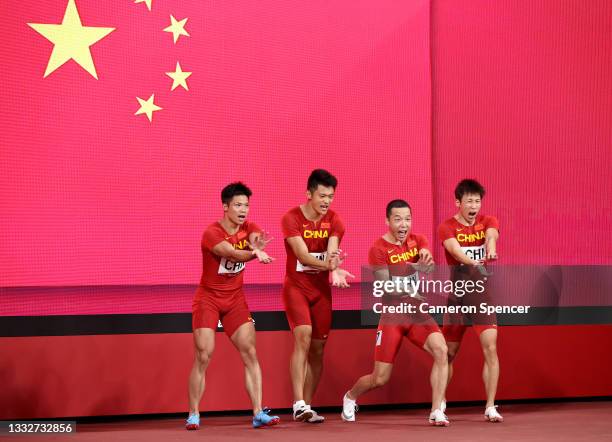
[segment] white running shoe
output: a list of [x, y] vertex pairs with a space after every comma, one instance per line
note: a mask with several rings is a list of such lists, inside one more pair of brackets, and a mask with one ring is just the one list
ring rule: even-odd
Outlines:
[[293, 417], [295, 421], [302, 422], [309, 419], [313, 418], [313, 411], [307, 406], [303, 400], [299, 400], [301, 401], [296, 401], [293, 405]]
[[441, 410], [442, 409], [437, 409], [433, 411], [432, 411], [429, 416], [429, 422], [431, 425], [438, 426], [445, 426], [443, 427], [449, 426], [449, 421], [447, 417]]
[[358, 406], [355, 400], [348, 398], [348, 391], [343, 398], [343, 409], [341, 415], [343, 421], [348, 422], [355, 422], [355, 414], [358, 409]]
[[312, 414], [312, 417], [306, 419], [307, 424], [308, 423], [312, 423], [316, 424], [319, 423], [323, 423], [325, 420], [325, 418], [317, 413], [316, 411], [311, 409], [310, 405], [305, 405]]
[[441, 402], [440, 406], [440, 410], [444, 413], [445, 413], [447, 406], [446, 400], [444, 398]]
[[503, 416], [497, 412], [497, 405], [486, 408], [484, 415], [485, 420], [489, 421], [490, 422], [503, 422]]

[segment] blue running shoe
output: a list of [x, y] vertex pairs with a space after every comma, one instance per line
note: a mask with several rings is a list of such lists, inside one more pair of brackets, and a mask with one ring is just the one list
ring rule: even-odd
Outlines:
[[198, 430], [200, 425], [200, 418], [199, 414], [190, 414], [187, 420], [186, 421], [186, 429], [189, 430]]
[[263, 427], [276, 425], [280, 422], [280, 418], [277, 416], [268, 416], [271, 411], [269, 408], [265, 408], [255, 416], [253, 418], [253, 428], [263, 428]]

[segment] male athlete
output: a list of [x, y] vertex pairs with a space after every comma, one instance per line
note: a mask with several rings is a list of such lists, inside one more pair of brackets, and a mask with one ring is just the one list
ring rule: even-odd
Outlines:
[[205, 387], [205, 373], [214, 349], [215, 333], [220, 319], [225, 332], [239, 352], [245, 366], [246, 388], [253, 406], [253, 427], [257, 428], [279, 424], [280, 419], [276, 416], [269, 416], [269, 409], [262, 409], [262, 376], [256, 353], [255, 342], [255, 328], [243, 293], [243, 272], [247, 261], [257, 258], [259, 262], [267, 264], [274, 260], [263, 251], [267, 241], [257, 225], [246, 220], [249, 210], [249, 199], [252, 194], [251, 190], [240, 181], [228, 185], [220, 192], [224, 214], [223, 218], [207, 227], [203, 235], [201, 246], [203, 258], [203, 271], [201, 281], [194, 298], [192, 321], [194, 340], [195, 358], [189, 379], [189, 415], [185, 425], [188, 430], [198, 430], [200, 425], [199, 406]]
[[[443, 222], [438, 229], [438, 233], [444, 247], [447, 263], [451, 266], [451, 277], [452, 281], [478, 281], [484, 279], [482, 270], [485, 261], [497, 260], [496, 244], [499, 236], [499, 223], [495, 217], [480, 215], [481, 203], [486, 191], [481, 184], [471, 179], [464, 179], [455, 188], [455, 198], [458, 211], [453, 217]], [[498, 412], [494, 403], [500, 371], [496, 347], [497, 335], [496, 316], [477, 314], [471, 316], [473, 328], [478, 335], [484, 356], [483, 378], [487, 399], [484, 416], [488, 422], [502, 422], [504, 417]], [[453, 372], [452, 362], [458, 352], [465, 328], [462, 315], [445, 315], [443, 333], [447, 341], [449, 362], [449, 383]], [[477, 306], [483, 302], [488, 302], [489, 297], [485, 290], [482, 294], [477, 291], [460, 296], [449, 294], [449, 305], [464, 305]], [[447, 405], [443, 402], [443, 410]]]
[[[429, 314], [419, 312], [418, 307], [420, 303], [418, 292], [410, 293], [390, 293], [383, 296], [383, 304], [388, 305], [407, 303], [416, 306], [416, 313], [401, 314], [389, 313], [381, 313], [376, 339], [374, 371], [370, 374], [362, 376], [344, 396], [343, 403], [342, 420], [350, 422], [355, 421], [356, 401], [359, 396], [375, 388], [381, 387], [387, 383], [391, 375], [395, 359], [401, 345], [403, 337], [407, 337], [412, 343], [431, 354], [434, 361], [430, 378], [432, 389], [432, 407], [428, 421], [434, 426], [449, 426], [449, 421], [441, 409], [441, 403], [444, 397], [448, 373], [447, 347], [443, 336], [437, 324]], [[370, 249], [368, 260], [374, 271], [375, 279], [380, 281], [403, 280], [409, 283], [415, 283], [420, 279], [417, 269], [433, 265], [433, 259], [425, 236], [411, 234], [412, 217], [410, 205], [404, 200], [397, 199], [389, 202], [386, 209], [386, 223], [389, 229], [384, 235], [376, 240]]]
[[294, 350], [291, 357], [290, 370], [294, 398], [293, 411], [294, 420], [311, 423], [320, 423], [324, 421], [323, 416], [317, 414], [310, 405], [321, 376], [324, 346], [330, 330], [332, 317], [332, 305], [329, 275], [331, 270], [333, 285], [342, 288], [349, 286], [345, 278], [354, 276], [338, 267], [342, 261], [339, 245], [345, 230], [343, 223], [338, 215], [329, 208], [333, 200], [337, 182], [336, 178], [326, 170], [316, 169], [310, 174], [307, 184], [307, 202], [290, 210], [282, 217], [282, 227], [287, 255], [286, 272], [282, 294], [287, 318], [294, 336]]

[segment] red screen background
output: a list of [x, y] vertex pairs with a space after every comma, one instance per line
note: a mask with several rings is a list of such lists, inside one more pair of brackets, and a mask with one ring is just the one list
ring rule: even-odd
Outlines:
[[[318, 2], [232, 1], [217, 3], [157, 1], [151, 13], [142, 5], [79, 0], [77, 4], [84, 26], [116, 26], [116, 30], [91, 48], [99, 77], [96, 81], [72, 60], [43, 80], [52, 45], [26, 23], [60, 23], [66, 2], [4, 4], [0, 21], [10, 36], [0, 50], [1, 60], [10, 68], [2, 70], [0, 178], [0, 263], [3, 287], [195, 284], [199, 280], [201, 262], [199, 242], [204, 227], [221, 216], [220, 189], [231, 180], [244, 180], [254, 191], [250, 217], [276, 237], [268, 251], [279, 260], [271, 266], [249, 264], [246, 283], [279, 284], [284, 272], [280, 218], [286, 210], [304, 201], [305, 181], [311, 169], [324, 166], [340, 179], [333, 208], [343, 216], [348, 230], [342, 248], [350, 254], [346, 267], [358, 276], [371, 242], [384, 231], [384, 206], [391, 198], [406, 198], [414, 208], [414, 231], [427, 235], [439, 260], [442, 256], [439, 242], [432, 235], [440, 221], [455, 213], [452, 190], [459, 178], [476, 177], [488, 188], [482, 211], [499, 216], [503, 230], [499, 250], [503, 263], [610, 263], [612, 252], [609, 233], [611, 190], [609, 174], [612, 132], [610, 2], [540, 1], [528, 15], [515, 1], [500, 1], [491, 9], [484, 0], [470, 3], [447, 1]], [[169, 72], [178, 60], [191, 75], [188, 90], [170, 91]], [[152, 92], [163, 110], [155, 113], [151, 124], [144, 116], [133, 116], [138, 107], [135, 97], [147, 98]], [[187, 19], [188, 36], [175, 43], [162, 29], [169, 24], [169, 15]]]

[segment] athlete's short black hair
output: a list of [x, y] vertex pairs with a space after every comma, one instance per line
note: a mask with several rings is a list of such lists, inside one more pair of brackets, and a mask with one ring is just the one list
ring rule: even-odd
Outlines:
[[223, 204], [229, 204], [234, 196], [244, 195], [248, 198], [250, 198], [253, 192], [243, 183], [238, 181], [231, 183], [224, 187], [221, 193], [221, 199]]
[[314, 169], [311, 173], [308, 179], [307, 186], [307, 190], [312, 192], [316, 191], [318, 184], [326, 187], [331, 187], [335, 190], [337, 186], [337, 181], [336, 177], [326, 170], [322, 169]]
[[478, 194], [482, 199], [485, 195], [485, 190], [483, 186], [477, 181], [473, 179], [465, 179], [460, 181], [456, 187], [454, 192], [455, 194], [455, 198], [460, 201], [465, 194]]
[[409, 208], [412, 213], [412, 211], [411, 206], [404, 200], [400, 199], [396, 199], [389, 202], [386, 207], [386, 216], [388, 219], [391, 215], [392, 211], [392, 209], [397, 208]]

